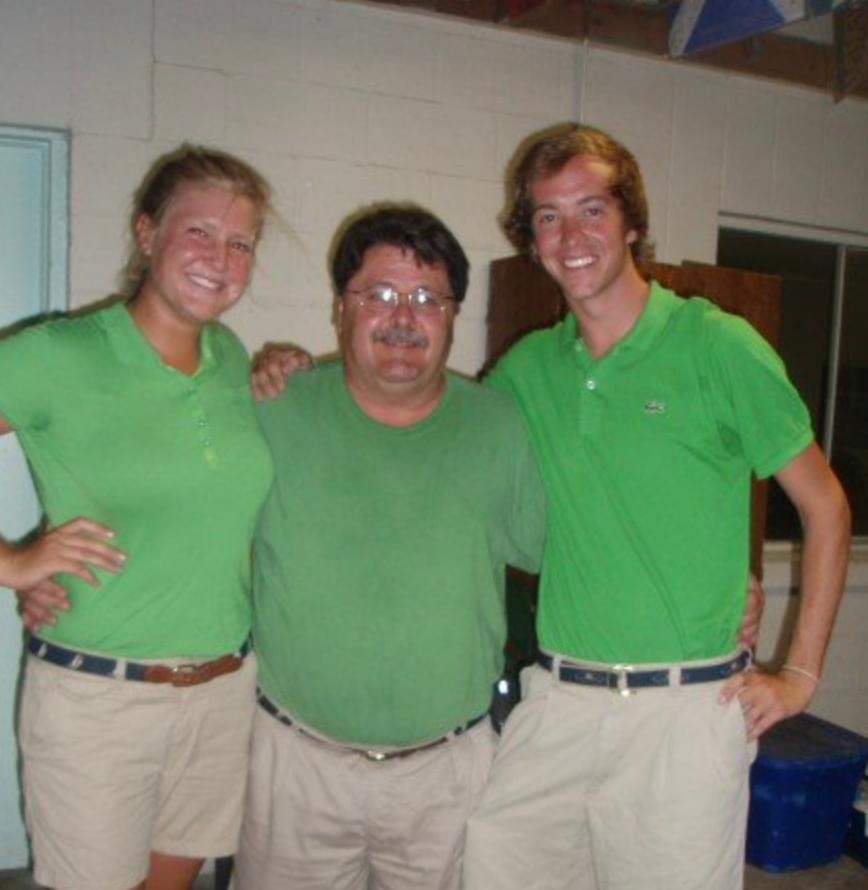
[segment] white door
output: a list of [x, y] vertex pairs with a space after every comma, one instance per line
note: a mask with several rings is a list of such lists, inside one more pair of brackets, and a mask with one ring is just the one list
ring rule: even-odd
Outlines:
[[[67, 307], [67, 204], [68, 156], [66, 133], [0, 127], [0, 332], [6, 333], [11, 325], [46, 312]], [[25, 866], [29, 857], [21, 815], [21, 805], [14, 726], [21, 655], [22, 633], [11, 592], [0, 586], [0, 870]], [[0, 534], [11, 541], [19, 538], [37, 525], [39, 511], [27, 467], [13, 434], [0, 437]]]

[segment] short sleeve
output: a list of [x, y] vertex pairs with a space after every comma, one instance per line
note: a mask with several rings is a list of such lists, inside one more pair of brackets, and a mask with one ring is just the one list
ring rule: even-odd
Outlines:
[[54, 372], [54, 357], [52, 347], [52, 325], [48, 323], [33, 326], [15, 334], [0, 339], [0, 414], [17, 430], [37, 429], [48, 424], [51, 413], [51, 405], [55, 392], [62, 390], [63, 383]]
[[715, 386], [717, 414], [726, 434], [739, 442], [745, 459], [759, 478], [765, 478], [778, 472], [810, 444], [814, 438], [808, 409], [789, 378], [782, 360], [764, 338], [742, 318], [718, 311], [708, 315], [707, 334]]
[[526, 439], [516, 471], [516, 479], [511, 536], [516, 555], [509, 560], [510, 564], [529, 572], [536, 573], [540, 570], [545, 539], [546, 523], [546, 499], [544, 486], [530, 441]]

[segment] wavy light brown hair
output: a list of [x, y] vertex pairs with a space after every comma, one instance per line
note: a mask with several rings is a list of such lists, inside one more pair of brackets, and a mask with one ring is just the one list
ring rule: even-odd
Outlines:
[[611, 169], [610, 192], [618, 201], [624, 215], [627, 229], [635, 231], [637, 238], [630, 246], [634, 259], [638, 262], [648, 258], [648, 208], [642, 176], [634, 155], [624, 146], [604, 131], [570, 121], [535, 133], [521, 144], [509, 167], [507, 178], [507, 205], [503, 217], [503, 227], [508, 238], [519, 251], [533, 255], [534, 235], [532, 225], [533, 206], [531, 188], [535, 181], [555, 175], [575, 157], [590, 157], [607, 163]]

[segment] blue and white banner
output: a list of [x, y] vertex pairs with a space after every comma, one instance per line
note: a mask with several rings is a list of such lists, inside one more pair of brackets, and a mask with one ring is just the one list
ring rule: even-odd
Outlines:
[[676, 57], [712, 48], [766, 32], [788, 24], [859, 4], [862, 0], [681, 0], [676, 9], [669, 33], [669, 51], [671, 56]]

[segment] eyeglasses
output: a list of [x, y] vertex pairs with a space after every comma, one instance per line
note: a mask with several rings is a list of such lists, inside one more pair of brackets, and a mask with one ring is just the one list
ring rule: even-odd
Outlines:
[[347, 293], [360, 296], [360, 303], [368, 311], [379, 314], [388, 314], [400, 305], [402, 297], [406, 299], [408, 307], [416, 314], [422, 316], [436, 316], [443, 312], [450, 301], [455, 301], [453, 296], [441, 293], [424, 286], [417, 287], [410, 291], [402, 292], [390, 285], [378, 284], [364, 289], [347, 289]]

